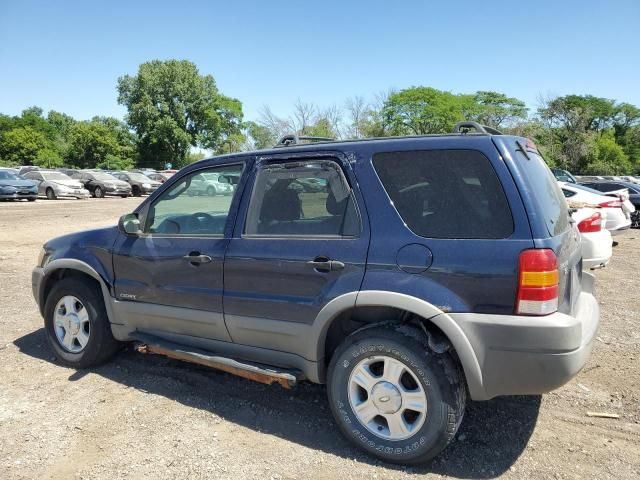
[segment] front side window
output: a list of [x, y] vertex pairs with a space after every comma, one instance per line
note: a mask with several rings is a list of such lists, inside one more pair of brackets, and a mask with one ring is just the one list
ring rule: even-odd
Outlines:
[[496, 173], [487, 157], [478, 151], [468, 150], [434, 150], [430, 151], [411, 151], [378, 153], [373, 156], [373, 165], [386, 191], [397, 211], [407, 225], [415, 234], [429, 238], [492, 239], [507, 238], [512, 234], [514, 228], [512, 216], [506, 197]]
[[249, 207], [245, 229], [245, 235], [332, 237], [349, 237], [358, 236], [360, 229], [360, 223], [352, 192], [340, 168], [334, 161], [308, 161], [284, 164], [272, 164], [260, 168], [256, 177], [253, 193]]
[[[233, 198], [233, 194], [225, 195], [208, 195], [197, 189], [193, 189], [193, 184], [203, 171], [200, 171], [187, 175], [162, 194], [150, 207], [145, 226], [145, 233], [160, 235], [199, 235], [216, 236], [223, 235], [227, 218]], [[242, 173], [243, 165], [233, 165], [213, 168], [204, 170], [204, 172], [214, 172], [238, 175]]]

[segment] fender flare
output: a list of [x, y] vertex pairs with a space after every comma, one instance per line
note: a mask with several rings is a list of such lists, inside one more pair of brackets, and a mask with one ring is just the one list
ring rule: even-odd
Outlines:
[[444, 333], [453, 346], [460, 360], [466, 379], [470, 394], [472, 398], [481, 398], [485, 397], [482, 377], [482, 373], [478, 359], [471, 344], [461, 328], [452, 318], [440, 309], [428, 302], [412, 296], [396, 292], [369, 290], [364, 290], [359, 292], [351, 292], [337, 297], [327, 304], [319, 313], [314, 322], [312, 339], [315, 340], [315, 355], [313, 360], [323, 363], [327, 332], [333, 320], [341, 313], [353, 307], [370, 306], [378, 306], [393, 307], [411, 312], [434, 324]]
[[104, 300], [105, 306], [110, 323], [113, 323], [114, 318], [114, 313], [112, 307], [112, 298], [108, 284], [102, 276], [91, 266], [85, 262], [76, 259], [64, 258], [50, 261], [44, 268], [42, 280], [39, 286], [38, 297], [41, 310], [44, 310], [44, 304], [46, 300], [44, 297], [44, 288], [50, 276], [55, 272], [61, 270], [75, 270], [90, 276], [96, 280], [100, 285]]

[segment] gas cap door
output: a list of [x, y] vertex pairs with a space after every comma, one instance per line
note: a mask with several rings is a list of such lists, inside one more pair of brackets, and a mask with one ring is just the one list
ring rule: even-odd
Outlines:
[[430, 249], [424, 245], [416, 243], [412, 243], [404, 246], [399, 249], [396, 256], [396, 263], [401, 270], [407, 273], [416, 274], [424, 272], [432, 265], [433, 259], [433, 255]]

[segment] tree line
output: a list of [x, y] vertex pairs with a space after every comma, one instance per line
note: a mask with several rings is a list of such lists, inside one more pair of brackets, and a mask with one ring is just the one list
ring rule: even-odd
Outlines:
[[523, 101], [495, 91], [478, 91], [472, 94], [457, 94], [424, 86], [382, 92], [370, 98], [356, 95], [339, 104], [322, 108], [311, 102], [295, 101], [289, 116], [280, 116], [265, 105], [254, 120], [244, 120], [241, 101], [221, 94], [212, 75], [201, 75], [196, 65], [186, 60], [153, 61], [140, 64], [137, 74], [120, 76], [117, 83], [117, 101], [128, 109], [124, 121], [113, 117], [96, 116], [89, 120], [77, 120], [62, 112], [50, 111], [46, 114], [38, 107], [27, 108], [18, 116], [0, 115], [0, 165], [38, 165], [51, 168], [65, 166], [81, 168], [127, 169], [135, 166], [162, 168], [169, 163], [176, 169], [203, 157], [203, 149], [218, 154], [272, 147], [283, 134], [293, 134], [343, 139], [446, 133], [460, 120], [472, 120], [508, 133], [528, 136], [534, 140], [549, 164], [580, 174], [635, 174], [640, 172], [640, 109], [631, 104], [589, 95], [570, 95], [540, 99], [535, 110], [529, 109]]

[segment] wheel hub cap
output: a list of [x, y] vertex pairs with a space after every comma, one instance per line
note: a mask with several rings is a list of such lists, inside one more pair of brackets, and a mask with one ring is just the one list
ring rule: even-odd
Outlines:
[[58, 302], [54, 311], [53, 326], [56, 338], [60, 346], [67, 351], [73, 353], [78, 353], [82, 351], [88, 343], [90, 335], [90, 325], [89, 316], [87, 310], [80, 300], [74, 296], [69, 295], [61, 298]]
[[66, 323], [66, 327], [71, 335], [76, 336], [79, 332], [81, 324], [80, 321], [75, 313], [70, 314], [65, 317]]
[[388, 414], [397, 412], [400, 408], [402, 404], [402, 398], [399, 390], [393, 384], [383, 381], [376, 384], [373, 388], [371, 394], [373, 403], [381, 413]]
[[376, 436], [387, 440], [396, 441], [407, 439], [416, 434], [423, 427], [427, 414], [427, 397], [426, 392], [418, 377], [408, 366], [398, 359], [383, 355], [375, 355], [359, 361], [354, 367], [350, 375], [348, 389], [348, 397], [350, 406], [359, 423]]

